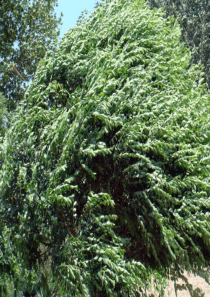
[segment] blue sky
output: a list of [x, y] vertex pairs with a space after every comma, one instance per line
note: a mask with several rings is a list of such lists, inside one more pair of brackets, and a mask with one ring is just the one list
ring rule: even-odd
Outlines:
[[81, 12], [86, 9], [91, 12], [93, 11], [95, 4], [98, 0], [58, 0], [58, 5], [60, 5], [54, 9], [59, 16], [62, 11], [64, 15], [62, 19], [63, 24], [60, 29], [60, 37], [62, 38], [69, 28], [75, 26], [79, 16], [80, 16]]

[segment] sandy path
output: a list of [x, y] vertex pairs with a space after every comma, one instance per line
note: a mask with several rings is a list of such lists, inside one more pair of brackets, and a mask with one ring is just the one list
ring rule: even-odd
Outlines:
[[[193, 274], [184, 273], [184, 275], [185, 281], [181, 279], [178, 280], [176, 284], [177, 292], [175, 292], [174, 282], [173, 281], [169, 281], [169, 285], [167, 289], [164, 292], [164, 297], [210, 297], [210, 286], [202, 277], [193, 275]], [[154, 289], [149, 292], [148, 297], [157, 297], [159, 296], [157, 292], [156, 293]]]

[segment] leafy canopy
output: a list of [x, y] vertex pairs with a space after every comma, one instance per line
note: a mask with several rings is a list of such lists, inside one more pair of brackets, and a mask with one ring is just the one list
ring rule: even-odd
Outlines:
[[[162, 268], [195, 269], [209, 264], [210, 209], [209, 160], [210, 151], [209, 114], [209, 96], [205, 91], [201, 70], [192, 64], [189, 68], [190, 55], [180, 42], [180, 28], [171, 21], [163, 18], [162, 12], [149, 9], [145, 2], [140, 0], [128, 2], [124, 0], [114, 1], [105, 0], [92, 14], [67, 33], [56, 51], [48, 53], [40, 63], [33, 81], [28, 89], [2, 146], [3, 165], [0, 173], [1, 187], [1, 249], [0, 260], [1, 270], [17, 279], [27, 271], [35, 271], [41, 275], [46, 263], [50, 264], [51, 288], [57, 288], [62, 296], [68, 292], [69, 296], [128, 296], [138, 296], [149, 278], [149, 267], [161, 272]], [[8, 237], [11, 244], [7, 247]]]
[[181, 41], [185, 43], [185, 45], [191, 49], [192, 53], [191, 62], [194, 63], [201, 63], [204, 65], [205, 73], [205, 79], [210, 89], [210, 41], [209, 37], [210, 31], [210, 15], [209, 2], [205, 0], [167, 0], [147, 0], [151, 8], [163, 8], [163, 9], [167, 16], [171, 16], [175, 17], [178, 21], [181, 27], [182, 34], [181, 35]]
[[28, 1], [22, 0], [5, 0], [1, 1], [0, 18], [0, 91], [3, 93], [7, 100], [7, 104], [10, 110], [14, 109], [17, 103], [23, 98], [26, 88], [33, 77], [38, 63], [44, 57], [45, 51], [55, 47], [59, 33], [58, 25], [61, 24], [61, 18], [57, 18], [54, 12], [54, 8], [57, 4], [57, 0], [32, 0]]
[[6, 121], [5, 123], [6, 119], [7, 111], [6, 104], [6, 100], [2, 93], [0, 93], [0, 137], [4, 135], [6, 127]]

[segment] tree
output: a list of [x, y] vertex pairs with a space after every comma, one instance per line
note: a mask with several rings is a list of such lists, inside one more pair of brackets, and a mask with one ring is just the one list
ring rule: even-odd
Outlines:
[[0, 137], [4, 135], [6, 127], [6, 119], [7, 111], [6, 104], [6, 100], [2, 94], [1, 92], [0, 94]]
[[9, 110], [13, 110], [18, 102], [23, 98], [26, 88], [33, 77], [38, 63], [44, 56], [45, 52], [55, 47], [59, 33], [58, 25], [61, 24], [61, 18], [57, 18], [54, 12], [54, 6], [57, 5], [57, 0], [35, 0], [31, 1], [19, 0], [2, 0], [0, 6], [0, 90], [4, 95], [6, 97]]
[[209, 97], [202, 82], [202, 69], [194, 65], [189, 66], [190, 56], [187, 49], [179, 42], [181, 33], [179, 26], [172, 20], [165, 19], [160, 11], [150, 10], [143, 0], [128, 2], [124, 0], [114, 1], [106, 0], [86, 19], [80, 21], [77, 27], [70, 30], [54, 52], [48, 52], [39, 65], [34, 78], [17, 110], [13, 123], [2, 146], [3, 165], [0, 174], [0, 204], [1, 240], [0, 269], [17, 281], [26, 278], [32, 291], [34, 282], [39, 283], [37, 289], [47, 296], [119, 296], [140, 296], [152, 273], [167, 275], [169, 268], [195, 270], [209, 264], [209, 237], [210, 233], [209, 216], [210, 205], [209, 160], [209, 116], [210, 112]]
[[163, 8], [167, 16], [171, 16], [175, 17], [178, 21], [180, 25], [182, 30], [181, 41], [185, 43], [186, 46], [190, 48], [192, 52], [192, 56], [191, 63], [202, 63], [205, 67], [205, 79], [210, 89], [210, 41], [209, 37], [210, 33], [210, 6], [209, 1], [203, 0], [147, 0], [151, 8]]

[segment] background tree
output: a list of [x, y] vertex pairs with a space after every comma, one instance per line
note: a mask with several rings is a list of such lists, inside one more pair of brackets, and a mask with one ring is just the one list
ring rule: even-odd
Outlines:
[[46, 51], [54, 48], [57, 42], [57, 38], [59, 35], [58, 25], [61, 24], [61, 18], [58, 18], [54, 12], [54, 8], [57, 4], [57, 0], [32, 0], [28, 1], [22, 0], [2, 0], [0, 4], [0, 90], [4, 95], [6, 97], [9, 110], [14, 109], [16, 105], [23, 97], [27, 86], [32, 79], [39, 61], [43, 58]]
[[7, 118], [6, 117], [7, 115], [6, 100], [2, 93], [0, 93], [0, 137], [4, 135], [6, 128], [6, 127], [7, 121], [6, 123]]
[[181, 41], [185, 43], [185, 45], [191, 49], [192, 55], [191, 63], [202, 63], [205, 68], [205, 79], [210, 89], [210, 23], [210, 4], [208, 0], [147, 0], [151, 8], [163, 8], [167, 16], [171, 16], [175, 17], [178, 21], [180, 25], [182, 30]]
[[141, 0], [129, 1], [121, 0], [117, 1], [105, 0], [88, 19], [82, 19], [77, 26], [67, 33], [56, 51], [48, 53], [40, 63], [35, 76], [16, 112], [13, 123], [3, 143], [1, 152], [4, 163], [0, 172], [0, 270], [11, 277], [21, 289], [21, 279], [27, 280], [27, 290], [32, 293], [34, 283], [38, 284], [36, 290], [46, 296], [129, 296], [140, 296], [152, 273], [166, 274], [169, 268], [195, 270], [209, 264], [210, 208], [210, 187], [209, 160], [210, 150], [209, 117], [210, 113], [209, 96], [202, 81], [202, 70], [196, 65], [189, 66], [190, 56], [187, 49], [180, 42], [180, 27], [171, 20], [166, 20], [160, 11], [152, 10]]

